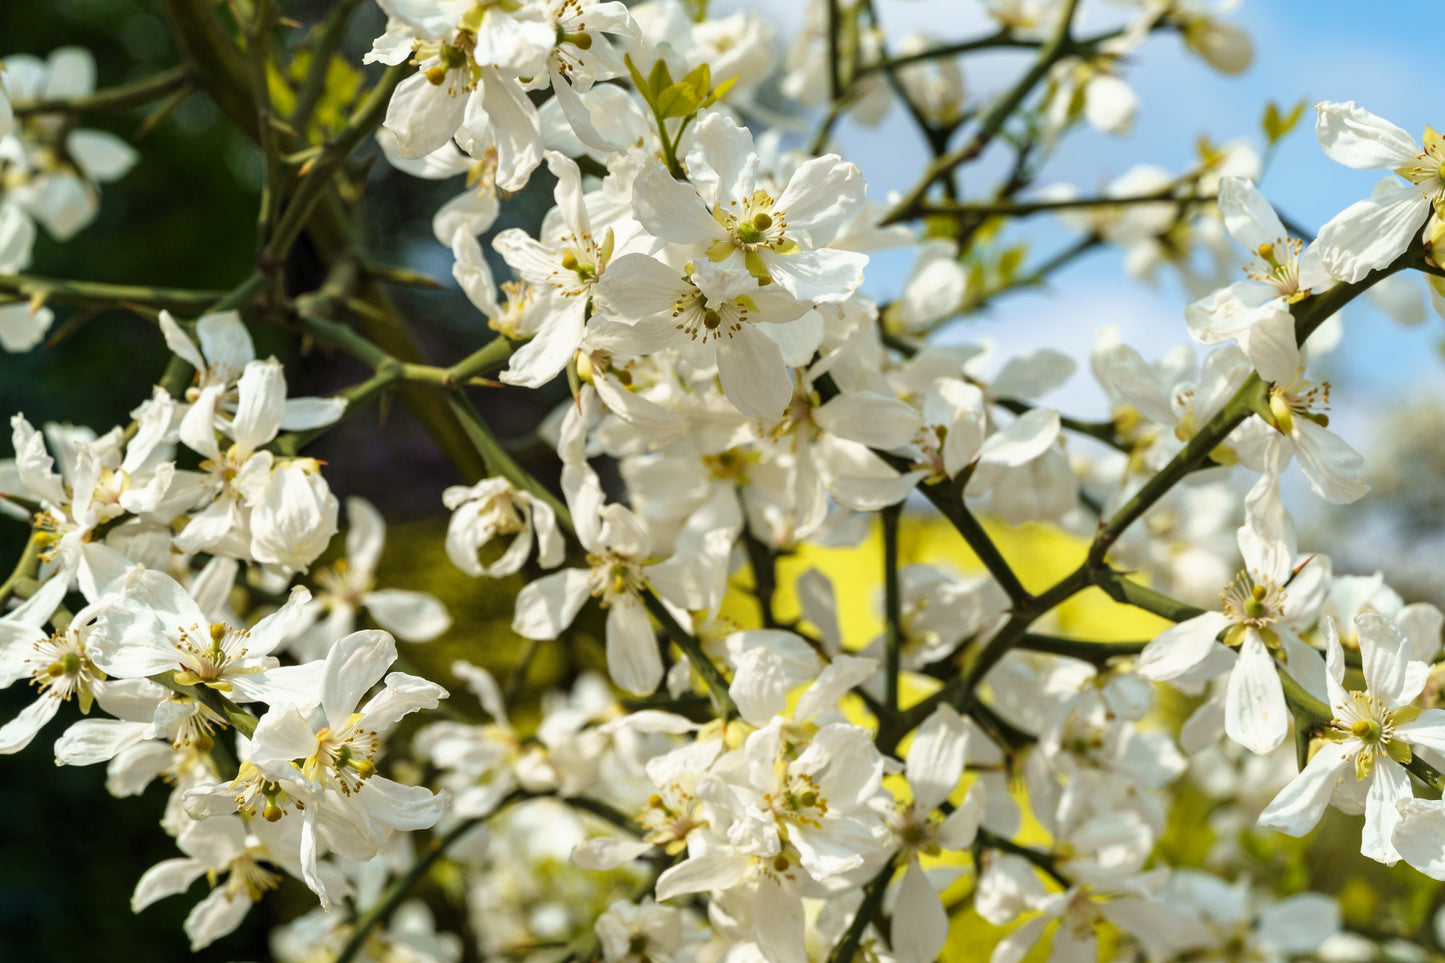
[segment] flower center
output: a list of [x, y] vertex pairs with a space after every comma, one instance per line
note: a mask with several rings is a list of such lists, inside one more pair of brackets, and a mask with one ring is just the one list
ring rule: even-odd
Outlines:
[[1246, 571], [1241, 571], [1233, 582], [1226, 586], [1220, 596], [1223, 607], [1223, 614], [1238, 626], [1248, 626], [1261, 629], [1280, 620], [1284, 614], [1285, 591], [1267, 578], [1256, 578]]
[[316, 733], [316, 750], [303, 763], [302, 772], [309, 779], [324, 786], [334, 779], [343, 795], [352, 795], [364, 781], [376, 772], [374, 759], [379, 743], [379, 733], [361, 728], [362, 714], [355, 712], [338, 732], [326, 726]]

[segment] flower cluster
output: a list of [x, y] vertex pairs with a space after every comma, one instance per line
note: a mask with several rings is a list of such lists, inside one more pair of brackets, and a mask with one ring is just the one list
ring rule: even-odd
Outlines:
[[[1352, 103], [1317, 103], [1316, 137], [1329, 159], [1393, 175], [1309, 237], [1275, 212], [1258, 187], [1270, 157], [1246, 141], [1206, 146], [1188, 171], [1137, 166], [1093, 196], [1035, 179], [1081, 124], [1123, 135], [1136, 119], [1127, 62], [1151, 32], [1174, 31], [1213, 68], [1237, 73], [1251, 58], [1245, 35], [1186, 0], [1123, 5], [1117, 29], [1087, 37], [1069, 0], [987, 1], [998, 35], [963, 46], [912, 36], [893, 51], [871, 3], [814, 0], [800, 35], [775, 58], [772, 24], [750, 12], [715, 19], [676, 0], [377, 0], [388, 19], [364, 60], [390, 68], [342, 128], [304, 144], [332, 49], [294, 93], [282, 72], [258, 97], [268, 169], [261, 256], [248, 280], [208, 312], [149, 310], [172, 357], [169, 374], [139, 395], [132, 422], [105, 431], [12, 418], [14, 458], [0, 465], [0, 508], [30, 527], [28, 547], [0, 593], [0, 686], [30, 684], [35, 699], [0, 728], [0, 753], [20, 752], [75, 698], [53, 752], [60, 765], [105, 764], [112, 794], [134, 796], [159, 777], [170, 792], [162, 825], [181, 853], [138, 874], [134, 909], [209, 882], [184, 925], [195, 948], [234, 932], [256, 901], [291, 877], [317, 904], [272, 934], [278, 960], [460, 960], [464, 945], [409, 895], [440, 861], [481, 958], [727, 963], [935, 959], [978, 918], [997, 928], [992, 963], [1016, 963], [1045, 938], [1055, 959], [1351, 959], [1386, 929], [1350, 933], [1333, 898], [1277, 883], [1239, 841], [1267, 829], [1302, 836], [1331, 808], [1363, 817], [1359, 854], [1445, 880], [1445, 716], [1437, 673], [1445, 614], [1331, 562], [1290, 514], [1366, 496], [1366, 461], [1330, 426], [1329, 321], [1357, 294], [1415, 268], [1445, 305], [1433, 248], [1445, 231], [1445, 142], [1427, 127], [1421, 142]], [[400, 172], [466, 183], [430, 222], [487, 342], [447, 369], [378, 346], [369, 282], [405, 276], [343, 249], [316, 290], [296, 293], [284, 269], [298, 233], [354, 196], [343, 161], [370, 134]], [[445, 489], [436, 541], [473, 591], [503, 593], [512, 635], [457, 622], [436, 594], [386, 585], [384, 512], [347, 493], [347, 482], [302, 449], [315, 437], [400, 383], [437, 392], [418, 420], [487, 468]], [[26, 269], [37, 222], [61, 240], [95, 215], [96, 183], [124, 175], [132, 149], [69, 123], [95, 88], [89, 55], [65, 49], [41, 61], [7, 59], [0, 115], [0, 276]], [[1075, 375], [1076, 360], [1049, 346], [1010, 353], [948, 326], [1105, 244], [1141, 279], [1172, 270], [1191, 292], [1178, 347], [1152, 362], [1107, 328], [1088, 359], [1110, 416], [1094, 422], [1064, 415], [1047, 397]], [[873, 124], [895, 107], [910, 113], [934, 155], [910, 193], [871, 198], [860, 167], [829, 150], [837, 123]], [[524, 469], [475, 409], [469, 390], [539, 389], [565, 381], [570, 391], [535, 433], [561, 472], [555, 490]], [[371, 368], [369, 379], [333, 397], [292, 397], [282, 361], [256, 355], [259, 325], [347, 351]], [[961, 54], [993, 45], [1033, 49], [1039, 59], [1011, 93], [983, 97], [966, 86]], [[820, 562], [822, 546], [869, 559], [876, 514], [882, 548], [877, 628], [860, 624], [848, 574]], [[1049, 212], [1081, 239], [1029, 272], [1007, 222]], [[1026, 526], [1068, 545], [1052, 585], [1021, 566], [998, 534]], [[1191, 862], [1165, 840], [1190, 795], [1211, 797], [1215, 845]], [[1072, 608], [1092, 588], [1151, 617], [1095, 642]], [[0, 306], [0, 345], [28, 351], [51, 324], [44, 296]], [[959, 173], [988, 150], [1015, 158], [989, 201], [965, 202]], [[908, 556], [909, 529], [948, 525], [969, 553]], [[540, 694], [526, 680], [533, 657], [564, 646], [576, 671]], [[245, 45], [267, 87], [273, 5], [258, 2]], [[536, 225], [492, 230], [513, 193], [552, 199]], [[864, 279], [883, 250], [910, 267], [889, 301]], [[466, 642], [465, 657], [434, 665], [404, 649], [443, 639]], [[299, 104], [291, 126], [272, 117], [281, 88]], [[1268, 148], [1293, 125], [1274, 112]], [[806, 144], [789, 118], [820, 125]]]

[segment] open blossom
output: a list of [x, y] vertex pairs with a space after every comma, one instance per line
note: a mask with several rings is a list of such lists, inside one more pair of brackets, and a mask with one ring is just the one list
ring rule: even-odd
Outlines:
[[1237, 177], [1221, 178], [1218, 201], [1227, 230], [1252, 254], [1244, 269], [1248, 278], [1221, 289], [1185, 308], [1191, 334], [1202, 343], [1212, 345], [1234, 338], [1266, 381], [1285, 383], [1293, 380], [1305, 362], [1296, 344], [1294, 319], [1289, 306], [1333, 284], [1314, 247], [1304, 248], [1301, 239], [1289, 237], [1279, 218], [1250, 180]]
[[[1260, 754], [1278, 747], [1288, 733], [1289, 715], [1276, 667], [1277, 658], [1298, 675], [1316, 656], [1297, 634], [1313, 626], [1329, 576], [1329, 559], [1314, 556], [1297, 563], [1292, 543], [1284, 536], [1285, 522], [1267, 513], [1274, 507], [1269, 494], [1275, 490], [1266, 478], [1252, 494], [1260, 513], [1239, 529], [1238, 542], [1246, 567], [1221, 593], [1222, 611], [1205, 613], [1177, 624], [1152, 640], [1140, 655], [1137, 670], [1145, 679], [1160, 680], [1216, 675], [1231, 663], [1225, 708], [1225, 729], [1230, 738]], [[1223, 638], [1222, 645], [1237, 650], [1237, 658], [1228, 659], [1216, 638]]]
[[499, 377], [505, 382], [535, 388], [551, 380], [571, 361], [583, 338], [590, 293], [607, 268], [614, 251], [615, 235], [610, 228], [603, 236], [595, 236], [582, 191], [581, 175], [574, 161], [553, 151], [547, 154], [548, 167], [558, 179], [554, 194], [561, 221], [540, 239], [533, 239], [520, 229], [512, 228], [499, 233], [492, 244], [522, 280], [553, 293], [553, 309], [531, 340], [513, 355], [508, 367]]
[[1426, 682], [1429, 666], [1409, 660], [1409, 644], [1394, 624], [1376, 613], [1366, 612], [1355, 617], [1366, 687], [1362, 692], [1344, 689], [1344, 654], [1332, 619], [1324, 620], [1328, 670], [1329, 707], [1333, 715], [1323, 741], [1304, 769], [1275, 798], [1260, 816], [1260, 824], [1297, 837], [1313, 828], [1332, 799], [1364, 799], [1365, 822], [1361, 850], [1367, 857], [1392, 865], [1401, 858], [1391, 839], [1401, 819], [1400, 804], [1414, 797], [1404, 764], [1412, 760], [1412, 746], [1445, 752], [1445, 709], [1420, 709], [1413, 704]]
[[[351, 859], [367, 860], [381, 849], [393, 829], [425, 829], [441, 818], [448, 798], [422, 786], [407, 786], [377, 774], [377, 758], [384, 736], [404, 715], [434, 707], [448, 693], [436, 684], [405, 673], [386, 671], [396, 659], [395, 642], [387, 632], [362, 630], [339, 641], [320, 664], [320, 682], [303, 703], [278, 701], [258, 722], [251, 740], [251, 757], [232, 784], [196, 789], [187, 795], [187, 811], [197, 818], [239, 811], [271, 820], [302, 818], [300, 849], [303, 879], [327, 908], [337, 894], [321, 872], [319, 861], [324, 846]], [[362, 703], [363, 696], [385, 676], [385, 687]], [[316, 706], [320, 707], [303, 714], [302, 707]]]
[[745, 270], [733, 270], [704, 261], [686, 266], [681, 274], [654, 258], [638, 253], [618, 258], [597, 288], [594, 302], [600, 315], [628, 326], [629, 345], [638, 353], [669, 349], [680, 350], [703, 365], [716, 365], [725, 396], [743, 413], [772, 421], [779, 418], [792, 396], [792, 381], [787, 371], [781, 348], [764, 325], [779, 325], [799, 319], [810, 307], [764, 285]]
[[636, 217], [651, 234], [678, 245], [698, 246], [700, 254], [714, 262], [744, 269], [758, 279], [775, 282], [792, 297], [807, 304], [843, 302], [862, 283], [866, 255], [824, 247], [848, 217], [863, 205], [865, 189], [858, 168], [833, 154], [807, 161], [795, 171], [776, 196], [759, 181], [759, 159], [750, 133], [722, 114], [711, 114], [700, 120], [687, 158], [688, 182], [679, 182], [661, 167], [650, 167], [637, 177], [632, 193]]
[[925, 963], [936, 959], [947, 940], [948, 916], [919, 860], [920, 855], [936, 856], [941, 851], [966, 849], [975, 839], [983, 803], [981, 786], [972, 788], [963, 804], [943, 818], [934, 813], [960, 782], [966, 760], [967, 734], [964, 723], [953, 708], [943, 704], [918, 729], [906, 760], [906, 777], [914, 798], [907, 804], [900, 803], [889, 817], [889, 825], [907, 862], [895, 905], [891, 934], [892, 949], [902, 963]]
[[[538, 564], [545, 568], [554, 568], [562, 561], [564, 546], [553, 509], [545, 501], [517, 488], [507, 478], [486, 478], [472, 486], [452, 486], [443, 491], [443, 504], [453, 512], [447, 531], [446, 549], [451, 562], [469, 575], [500, 578], [516, 573], [531, 555], [532, 543], [536, 540]], [[511, 535], [512, 541], [499, 557], [488, 566], [479, 562], [478, 551], [497, 537]]]
[[[187, 389], [183, 411], [188, 418], [194, 409], [194, 419], [212, 418], [217, 429], [225, 431], [236, 416], [240, 401], [238, 382], [250, 364], [257, 360], [252, 339], [237, 311], [224, 311], [204, 315], [195, 322], [196, 342], [189, 336], [168, 311], [161, 311], [159, 322], [168, 347], [196, 370], [196, 383]], [[342, 398], [285, 397], [278, 426], [282, 430], [306, 430], [330, 425], [340, 418], [346, 407]], [[204, 425], [193, 424], [188, 431], [197, 436], [204, 431]]]
[[88, 645], [94, 665], [114, 677], [140, 679], [171, 671], [177, 683], [210, 687], [239, 702], [308, 703], [320, 678], [320, 663], [283, 667], [272, 655], [301, 624], [310, 593], [298, 585], [281, 608], [249, 628], [209, 620], [192, 596], [165, 573], [135, 568], [122, 579], [117, 590], [99, 609]]
[[291, 652], [322, 659], [330, 645], [353, 631], [359, 611], [363, 611], [381, 627], [406, 642], [426, 642], [435, 639], [451, 625], [451, 619], [441, 601], [429, 593], [400, 589], [376, 588], [375, 577], [386, 534], [385, 521], [375, 507], [360, 497], [347, 499], [348, 530], [346, 541], [346, 555], [315, 575], [318, 591], [307, 608], [307, 618], [318, 620], [305, 631], [305, 641], [291, 644]]
[[1391, 180], [1380, 184], [1368, 199], [1353, 204], [1320, 228], [1316, 245], [1322, 262], [1332, 275], [1346, 282], [1356, 282], [1395, 260], [1420, 234], [1433, 205], [1445, 201], [1445, 177], [1441, 177], [1445, 156], [1445, 140], [1431, 128], [1426, 128], [1423, 147], [1402, 129], [1351, 102], [1342, 103], [1321, 101], [1314, 105], [1317, 114], [1316, 133], [1321, 147], [1332, 160], [1356, 169], [1382, 169], [1392, 171], [1408, 183]]

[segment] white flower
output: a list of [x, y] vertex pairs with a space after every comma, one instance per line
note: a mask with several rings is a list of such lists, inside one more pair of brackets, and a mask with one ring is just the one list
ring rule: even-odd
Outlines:
[[506, 383], [536, 388], [548, 382], [571, 361], [583, 338], [587, 305], [593, 287], [602, 276], [612, 255], [615, 237], [610, 228], [602, 239], [593, 236], [591, 220], [583, 197], [580, 173], [575, 162], [557, 152], [547, 152], [548, 167], [558, 180], [554, 195], [561, 221], [538, 242], [516, 227], [500, 232], [492, 244], [524, 282], [555, 291], [554, 309], [530, 341], [512, 355], [508, 368], [498, 377]]
[[91, 660], [102, 671], [119, 678], [140, 679], [171, 671], [177, 683], [212, 688], [239, 702], [315, 704], [315, 688], [320, 679], [320, 664], [282, 667], [272, 655], [300, 625], [310, 593], [300, 586], [293, 589], [285, 605], [249, 629], [207, 619], [192, 595], [166, 574], [137, 568], [129, 572], [99, 608], [88, 643]]
[[911, 803], [898, 805], [888, 818], [899, 851], [908, 862], [894, 904], [890, 942], [900, 963], [926, 963], [937, 958], [948, 937], [948, 917], [919, 860], [921, 854], [935, 856], [944, 850], [965, 850], [975, 839], [984, 799], [980, 787], [971, 788], [963, 804], [945, 818], [936, 817], [935, 810], [946, 801], [962, 777], [967, 751], [967, 730], [957, 712], [945, 704], [940, 706], [917, 730], [906, 760], [905, 776], [913, 797]]
[[1202, 344], [1213, 345], [1234, 338], [1265, 381], [1286, 383], [1293, 380], [1305, 361], [1296, 344], [1294, 322], [1290, 305], [1332, 284], [1315, 248], [1303, 249], [1300, 239], [1289, 237], [1276, 214], [1251, 181], [1237, 177], [1222, 178], [1217, 201], [1227, 230], [1252, 253], [1244, 268], [1248, 279], [1220, 289], [1185, 308], [1192, 336]]
[[[453, 512], [447, 529], [446, 550], [453, 564], [469, 575], [500, 578], [516, 573], [529, 558], [534, 537], [537, 544], [538, 562], [544, 568], [555, 568], [563, 559], [564, 546], [553, 509], [544, 501], [516, 487], [504, 477], [484, 479], [473, 486], [451, 486], [443, 492], [443, 504]], [[501, 556], [489, 565], [480, 563], [477, 552], [496, 537], [510, 535], [514, 537]]]
[[[179, 357], [196, 369], [196, 384], [186, 390], [186, 401], [200, 406], [196, 418], [212, 415], [216, 429], [228, 432], [240, 404], [238, 381], [256, 357], [252, 340], [237, 311], [226, 311], [204, 315], [194, 323], [199, 348], [169, 313], [163, 310], [158, 319], [168, 347]], [[345, 401], [340, 398], [301, 397], [284, 399], [277, 429], [291, 431], [319, 428], [334, 424], [346, 410]], [[194, 424], [188, 432], [197, 437], [205, 429]], [[187, 404], [182, 409], [188, 416], [193, 407]]]
[[376, 589], [375, 584], [376, 571], [385, 540], [385, 520], [371, 503], [359, 497], [347, 499], [349, 526], [346, 542], [346, 556], [313, 576], [319, 591], [307, 607], [307, 617], [323, 620], [306, 631], [304, 642], [293, 644], [291, 650], [301, 656], [323, 658], [332, 643], [353, 631], [358, 611], [363, 609], [382, 628], [407, 642], [426, 642], [436, 638], [451, 625], [451, 619], [441, 601], [429, 593], [398, 589]]
[[1413, 798], [1410, 779], [1403, 765], [1412, 758], [1411, 746], [1445, 751], [1445, 709], [1421, 710], [1411, 705], [1424, 686], [1429, 670], [1427, 664], [1408, 661], [1409, 644], [1394, 624], [1379, 614], [1366, 611], [1355, 618], [1366, 685], [1364, 692], [1344, 689], [1344, 654], [1332, 619], [1323, 622], [1327, 653], [1329, 701], [1333, 716], [1323, 744], [1302, 771], [1278, 794], [1260, 816], [1259, 824], [1298, 837], [1312, 829], [1343, 782], [1352, 778], [1365, 793], [1365, 821], [1361, 850], [1365, 856], [1392, 866], [1401, 857], [1391, 840], [1401, 816], [1398, 805]]
[[[378, 775], [376, 761], [384, 733], [412, 711], [434, 708], [448, 693], [437, 684], [400, 672], [385, 673], [396, 658], [395, 642], [387, 632], [361, 631], [340, 640], [326, 656], [319, 685], [320, 725], [312, 725], [295, 705], [275, 704], [258, 722], [251, 743], [251, 759], [231, 786], [188, 793], [188, 810], [200, 815], [216, 812], [216, 805], [252, 811], [264, 800], [267, 820], [283, 819], [287, 812], [277, 801], [288, 801], [304, 812], [300, 850], [304, 880], [328, 908], [335, 894], [321, 873], [318, 861], [323, 845], [350, 859], [366, 860], [379, 851], [393, 829], [417, 830], [433, 826], [443, 813], [448, 798], [422, 786], [407, 786]], [[385, 687], [358, 708], [358, 702], [385, 675]]]
[[1319, 102], [1314, 105], [1317, 113], [1316, 132], [1321, 147], [1332, 160], [1356, 169], [1384, 169], [1393, 171], [1410, 183], [1388, 180], [1380, 184], [1369, 199], [1355, 203], [1325, 224], [1320, 230], [1315, 246], [1323, 263], [1332, 275], [1348, 283], [1360, 281], [1370, 272], [1390, 264], [1418, 237], [1433, 203], [1445, 201], [1445, 179], [1441, 175], [1441, 166], [1445, 161], [1445, 139], [1427, 126], [1422, 146], [1400, 128], [1351, 103]]
[[845, 301], [862, 283], [866, 255], [824, 247], [846, 219], [865, 203], [865, 186], [857, 167], [829, 154], [800, 165], [776, 197], [759, 184], [759, 162], [750, 132], [722, 114], [712, 113], [700, 120], [687, 158], [688, 182], [679, 182], [660, 167], [649, 167], [638, 176], [633, 188], [634, 215], [654, 236], [676, 244], [705, 246], [705, 256], [714, 262], [745, 269], [760, 281], [771, 280], [797, 300], [811, 304]]
[[743, 413], [771, 421], [779, 419], [792, 396], [792, 385], [780, 347], [764, 324], [773, 325], [794, 321], [807, 311], [809, 306], [761, 285], [748, 271], [729, 269], [703, 261], [700, 265], [689, 264], [681, 274], [656, 259], [638, 253], [618, 257], [595, 291], [595, 307], [602, 317], [627, 325], [637, 353], [677, 348], [702, 367], [716, 365], [725, 396]]

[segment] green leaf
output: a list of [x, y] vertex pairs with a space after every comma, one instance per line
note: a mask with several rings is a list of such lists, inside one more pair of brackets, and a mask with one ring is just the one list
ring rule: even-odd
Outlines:
[[648, 80], [649, 85], [655, 94], [659, 94], [674, 83], [668, 67], [664, 60], [659, 59], [653, 66], [650, 72]]
[[1262, 121], [1262, 125], [1268, 141], [1272, 145], [1284, 138], [1296, 125], [1300, 118], [1306, 105], [1302, 99], [1296, 103], [1287, 115], [1281, 113], [1280, 109], [1276, 103], [1272, 101], [1267, 105]]
[[668, 87], [657, 98], [656, 109], [659, 115], [664, 118], [686, 117], [694, 113], [698, 108], [704, 95], [688, 81], [684, 80]]
[[738, 76], [734, 75], [721, 83], [712, 89], [703, 101], [701, 106], [705, 107], [710, 106], [719, 101], [738, 80]]
[[648, 81], [639, 71], [631, 59], [630, 55], [625, 55], [624, 59], [634, 85], [638, 92], [652, 109], [656, 110], [656, 97]]
[[1024, 258], [1027, 249], [1025, 245], [1020, 244], [1008, 248], [1001, 254], [997, 268], [999, 280], [1003, 285], [1011, 282]]

